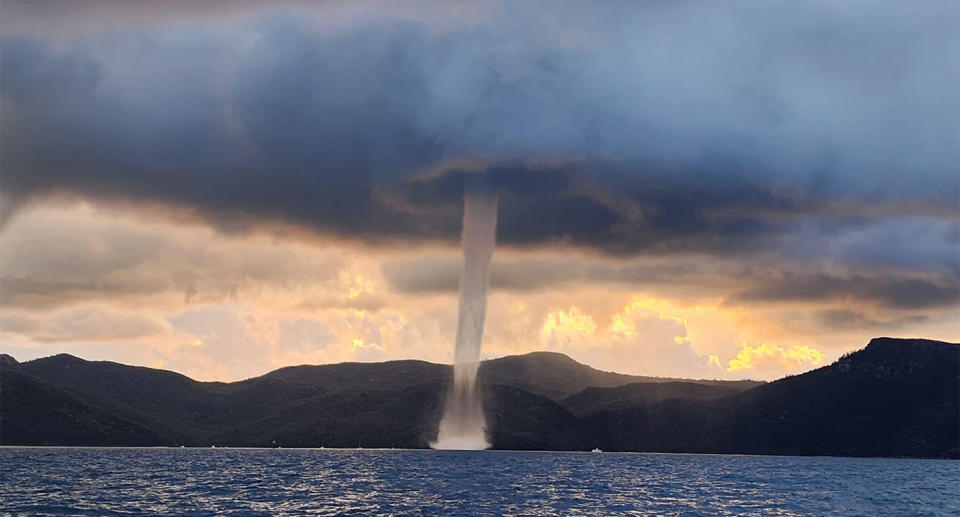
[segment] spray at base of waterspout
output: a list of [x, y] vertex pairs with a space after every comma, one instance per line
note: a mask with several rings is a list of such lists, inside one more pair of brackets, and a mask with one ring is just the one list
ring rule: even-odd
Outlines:
[[476, 385], [476, 380], [479, 362], [454, 364], [454, 380], [447, 398], [444, 416], [440, 423], [437, 441], [431, 444], [431, 448], [443, 450], [481, 450], [489, 448], [490, 444], [486, 437], [486, 425], [480, 395]]

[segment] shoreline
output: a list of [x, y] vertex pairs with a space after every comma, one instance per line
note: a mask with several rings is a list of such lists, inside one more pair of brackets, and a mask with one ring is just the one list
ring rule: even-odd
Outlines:
[[960, 458], [926, 457], [862, 456], [800, 455], [731, 453], [662, 452], [646, 451], [603, 451], [599, 453], [587, 450], [498, 449], [474, 450], [440, 450], [429, 448], [373, 448], [307, 447], [279, 447], [219, 446], [213, 447], [191, 446], [108, 446], [57, 445], [0, 445], [0, 450], [27, 449], [86, 449], [95, 450], [99, 449], [110, 450], [189, 450], [193, 451], [210, 450], [268, 451], [273, 450], [291, 451], [370, 452], [432, 452], [444, 454], [481, 453], [585, 454], [594, 456], [599, 455], [685, 456], [745, 457], [756, 458], [821, 458], [871, 460], [925, 460], [960, 461]]

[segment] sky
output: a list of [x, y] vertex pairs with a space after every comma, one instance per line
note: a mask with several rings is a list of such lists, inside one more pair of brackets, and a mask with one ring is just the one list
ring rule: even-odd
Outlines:
[[488, 358], [540, 350], [559, 351], [596, 368], [643, 375], [729, 379], [773, 379], [822, 366], [880, 336], [960, 339], [960, 5], [950, 1], [898, 2], [403, 2], [23, 2], [2, 0], [0, 15], [0, 350], [22, 360], [60, 353], [174, 370], [201, 380], [238, 380], [288, 365], [404, 359], [451, 363], [455, 336], [463, 185], [476, 180], [499, 192], [500, 202], [483, 353]]

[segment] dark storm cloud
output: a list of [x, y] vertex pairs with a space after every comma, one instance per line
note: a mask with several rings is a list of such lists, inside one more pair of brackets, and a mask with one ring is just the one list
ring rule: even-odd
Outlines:
[[731, 298], [730, 303], [786, 302], [863, 301], [894, 309], [919, 309], [957, 305], [960, 301], [960, 281], [954, 276], [947, 276], [935, 280], [899, 277], [895, 275], [844, 277], [821, 273], [784, 275], [781, 279], [762, 281]]
[[874, 329], [880, 328], [891, 329], [896, 329], [908, 326], [927, 322], [930, 318], [925, 315], [910, 315], [887, 320], [873, 318], [856, 311], [841, 309], [829, 309], [815, 312], [815, 319], [821, 327], [831, 330]]
[[604, 246], [611, 243], [615, 225], [621, 221], [622, 215], [617, 208], [594, 197], [582, 187], [573, 183], [585, 174], [574, 166], [530, 166], [514, 163], [505, 163], [468, 171], [453, 169], [432, 177], [418, 179], [405, 184], [406, 198], [412, 206], [423, 208], [445, 206], [448, 214], [449, 231], [456, 233], [459, 229], [458, 215], [467, 181], [473, 181], [498, 192], [500, 197], [497, 239], [502, 243], [523, 245], [557, 241]]
[[[159, 23], [137, 8], [110, 15], [110, 3], [76, 16], [76, 25], [93, 24], [99, 29], [70, 31], [70, 19], [19, 3], [5, 13], [2, 53], [2, 164], [3, 216], [34, 197], [62, 191], [96, 198], [161, 201], [199, 214], [224, 230], [240, 231], [262, 220], [283, 220], [324, 232], [363, 238], [455, 239], [459, 231], [459, 202], [464, 175], [480, 173], [501, 192], [499, 241], [518, 246], [560, 241], [619, 253], [697, 251], [749, 253], [778, 247], [826, 204], [845, 202], [856, 212], [866, 206], [911, 206], [915, 216], [955, 217], [957, 198], [957, 78], [955, 4], [765, 4], [647, 3], [545, 10], [534, 3], [512, 3], [451, 23], [457, 8], [443, 10], [444, 23], [435, 24], [430, 10], [418, 16], [365, 5], [346, 18], [328, 6], [234, 7], [234, 18], [207, 17], [175, 4], [158, 4]], [[883, 260], [883, 253], [847, 254], [862, 262]]]
[[[4, 43], [3, 188], [8, 196], [21, 197], [44, 191], [67, 190], [95, 197], [143, 197], [192, 206], [227, 228], [254, 217], [282, 218], [344, 232], [416, 233], [413, 221], [404, 214], [387, 209], [373, 196], [369, 172], [389, 164], [408, 172], [403, 160], [423, 159], [417, 153], [429, 153], [429, 143], [419, 139], [385, 95], [371, 105], [370, 96], [362, 97], [363, 107], [349, 106], [343, 91], [319, 96], [319, 88], [330, 93], [331, 85], [318, 81], [322, 74], [304, 78], [293, 73], [311, 67], [310, 58], [294, 52], [300, 42], [291, 37], [293, 47], [268, 50], [289, 59], [276, 61], [269, 56], [251, 55], [237, 71], [239, 84], [232, 90], [229, 106], [211, 90], [216, 79], [199, 74], [194, 69], [214, 68], [219, 54], [199, 42], [200, 51], [191, 56], [197, 63], [172, 77], [155, 78], [173, 83], [134, 92], [148, 97], [124, 102], [97, 61], [76, 53], [59, 55], [28, 39], [12, 39]], [[155, 57], [165, 66], [168, 56], [153, 56], [150, 43], [145, 51], [147, 61]], [[338, 63], [325, 63], [331, 77], [341, 76]], [[342, 81], [341, 90], [348, 90], [350, 81]], [[330, 110], [341, 110], [340, 116], [330, 116]], [[137, 82], [150, 83], [150, 78], [137, 78]], [[396, 56], [373, 56], [387, 61]]]
[[466, 181], [470, 178], [498, 191], [500, 195], [498, 241], [505, 244], [524, 245], [558, 242], [598, 248], [610, 253], [700, 251], [741, 253], [761, 250], [774, 237], [797, 225], [792, 219], [816, 211], [819, 201], [799, 198], [733, 177], [695, 182], [671, 179], [652, 166], [645, 177], [632, 178], [629, 172], [607, 163], [525, 164], [506, 162], [478, 169], [464, 170], [456, 167], [404, 183], [399, 189], [406, 204], [421, 217], [424, 225], [431, 224], [441, 233], [456, 235], [459, 230], [459, 212]]

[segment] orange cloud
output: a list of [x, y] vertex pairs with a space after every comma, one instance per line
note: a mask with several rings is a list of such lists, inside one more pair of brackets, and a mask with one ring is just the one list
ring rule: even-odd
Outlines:
[[753, 347], [746, 345], [740, 350], [736, 357], [729, 361], [727, 371], [731, 372], [740, 371], [760, 371], [774, 369], [781, 371], [795, 371], [821, 365], [824, 361], [824, 353], [805, 345], [797, 345], [787, 348], [765, 343]]
[[[666, 311], [672, 311], [665, 300], [660, 300], [647, 296], [645, 297], [635, 297], [619, 312], [612, 315], [610, 324], [608, 328], [609, 332], [626, 337], [637, 337], [637, 320], [647, 316], [651, 312], [656, 314], [661, 320], [673, 321], [683, 328], [684, 334], [688, 326], [687, 320]], [[679, 336], [674, 340], [678, 343], [684, 341], [684, 336]]]
[[372, 293], [373, 291], [372, 283], [362, 275], [357, 275], [353, 282], [353, 284], [348, 287], [348, 298], [353, 299], [365, 293]]
[[541, 335], [544, 340], [578, 338], [594, 334], [597, 329], [597, 325], [592, 317], [584, 312], [576, 306], [572, 306], [568, 311], [560, 310], [554, 311], [548, 314], [541, 330]]

